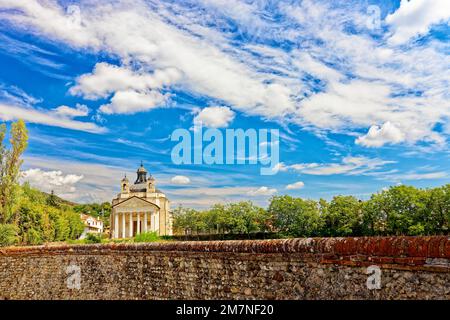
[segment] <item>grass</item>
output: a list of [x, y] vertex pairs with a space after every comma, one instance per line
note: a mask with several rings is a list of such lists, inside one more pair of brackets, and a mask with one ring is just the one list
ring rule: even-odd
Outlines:
[[66, 243], [71, 244], [84, 244], [107, 243], [140, 243], [155, 242], [159, 242], [174, 241], [166, 236], [158, 236], [157, 232], [146, 232], [137, 235], [133, 238], [114, 239], [110, 239], [110, 238], [104, 235], [87, 234], [86, 239], [68, 240], [67, 239]]
[[134, 238], [134, 242], [152, 242], [161, 241], [161, 239], [157, 234], [157, 232], [144, 232], [146, 233], [141, 233], [135, 236]]
[[87, 234], [86, 238], [84, 239], [72, 240], [68, 240], [67, 243], [72, 244], [83, 244], [106, 243], [144, 243], [149, 242], [168, 241], [162, 237], [158, 236], [157, 232], [146, 232], [137, 235], [133, 238], [115, 239], [111, 239], [103, 236], [91, 234]]

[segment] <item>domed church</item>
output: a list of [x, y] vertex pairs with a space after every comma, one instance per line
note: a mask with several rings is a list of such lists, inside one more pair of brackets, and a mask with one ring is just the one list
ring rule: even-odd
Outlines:
[[150, 174], [147, 178], [147, 172], [142, 163], [137, 172], [137, 177], [135, 182], [131, 185], [126, 175], [121, 181], [121, 192], [112, 201], [112, 210], [110, 220], [111, 238], [130, 238], [140, 233], [147, 232], [156, 231], [158, 235], [172, 235], [172, 218], [169, 209], [170, 202], [164, 193], [156, 188], [156, 181]]

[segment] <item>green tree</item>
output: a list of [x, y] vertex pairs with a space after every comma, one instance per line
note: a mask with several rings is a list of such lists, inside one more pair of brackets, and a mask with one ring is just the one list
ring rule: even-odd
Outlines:
[[209, 210], [213, 214], [217, 216], [217, 222], [219, 233], [223, 234], [232, 232], [233, 220], [233, 218], [231, 214], [231, 211], [226, 208], [223, 204], [216, 204]]
[[83, 222], [81, 221], [80, 216], [79, 214], [71, 210], [67, 210], [63, 213], [64, 215], [66, 220], [68, 221], [69, 231], [68, 239], [77, 239], [83, 232], [85, 227]]
[[0, 246], [6, 246], [16, 244], [18, 240], [17, 233], [17, 229], [15, 225], [9, 224], [0, 224]]
[[269, 214], [273, 217], [275, 228], [286, 235], [295, 236], [303, 236], [305, 237], [318, 235], [321, 228], [321, 221], [317, 202], [310, 200], [304, 200], [300, 198], [295, 198], [286, 195], [284, 196], [276, 196], [272, 198], [268, 210]]
[[206, 229], [206, 222], [202, 220], [200, 216], [200, 212], [194, 209], [191, 209], [180, 207], [172, 213], [175, 215], [173, 216], [174, 220], [174, 228], [181, 231], [185, 234], [198, 234]]
[[4, 140], [6, 132], [6, 127], [4, 124], [0, 125], [0, 223], [12, 223], [14, 219], [13, 213], [18, 201], [18, 194], [19, 190], [18, 181], [22, 161], [20, 157], [27, 147], [28, 135], [25, 123], [21, 120], [16, 121], [18, 122], [12, 123], [10, 133], [10, 149], [7, 149], [4, 144]]
[[64, 241], [68, 239], [69, 239], [70, 233], [70, 228], [68, 220], [61, 214], [57, 211], [53, 211], [51, 214], [52, 219], [55, 226], [55, 241]]
[[435, 188], [426, 191], [427, 197], [426, 210], [423, 210], [421, 219], [424, 221], [424, 234], [448, 234], [450, 227], [450, 184], [437, 188]]
[[410, 186], [401, 185], [393, 187], [376, 194], [372, 195], [371, 199], [364, 205], [364, 220], [365, 228], [369, 234], [392, 235], [420, 235], [425, 234], [425, 226], [428, 213], [426, 204], [427, 202], [427, 192]]
[[222, 227], [220, 224], [220, 218], [224, 211], [223, 206], [219, 205], [214, 205], [211, 209], [207, 210], [205, 215], [207, 230], [208, 228], [208, 233], [220, 233], [220, 227]]
[[262, 211], [264, 210], [254, 205], [249, 201], [245, 201], [247, 202], [242, 202], [229, 204], [226, 208], [226, 211], [228, 211], [231, 218], [229, 227], [232, 233], [243, 234], [249, 234], [249, 233], [261, 231], [261, 221], [264, 215]]
[[340, 236], [361, 235], [363, 221], [362, 204], [359, 200], [352, 196], [335, 196], [326, 208], [326, 211], [321, 216], [323, 223], [323, 229], [322, 233], [327, 236]]
[[44, 234], [43, 230], [42, 207], [39, 203], [31, 203], [28, 199], [24, 199], [21, 204], [19, 209], [17, 211], [20, 242], [27, 244], [38, 244], [42, 243], [44, 239], [43, 234]]
[[54, 190], [51, 190], [51, 192], [47, 199], [46, 200], [47, 205], [59, 208], [60, 206], [58, 202], [57, 198], [54, 193]]

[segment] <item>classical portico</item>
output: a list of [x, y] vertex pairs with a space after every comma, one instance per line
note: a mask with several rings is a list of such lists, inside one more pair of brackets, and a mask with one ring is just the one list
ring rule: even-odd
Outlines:
[[134, 184], [130, 185], [128, 180], [125, 176], [121, 183], [121, 193], [112, 202], [113, 205], [111, 217], [111, 238], [131, 238], [138, 234], [145, 232], [157, 232], [158, 235], [172, 235], [171, 216], [169, 212], [169, 201], [162, 192], [155, 188], [155, 179], [152, 177], [147, 178], [147, 172], [142, 164], [137, 173], [137, 178]]
[[118, 204], [114, 209], [114, 230], [115, 238], [129, 238], [134, 236], [143, 232], [154, 231], [159, 232], [159, 222], [160, 208], [156, 205], [136, 197], [132, 197]]

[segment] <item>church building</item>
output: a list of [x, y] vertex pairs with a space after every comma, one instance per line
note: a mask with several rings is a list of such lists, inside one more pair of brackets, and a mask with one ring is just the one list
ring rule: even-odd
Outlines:
[[137, 180], [131, 185], [126, 175], [121, 182], [121, 191], [116, 198], [112, 200], [112, 210], [110, 218], [110, 223], [111, 237], [116, 239], [119, 238], [131, 238], [140, 233], [147, 232], [156, 231], [158, 235], [172, 235], [172, 218], [169, 209], [169, 201], [165, 194], [156, 188], [155, 180], [150, 174], [147, 178], [147, 172], [142, 163], [137, 172]]

